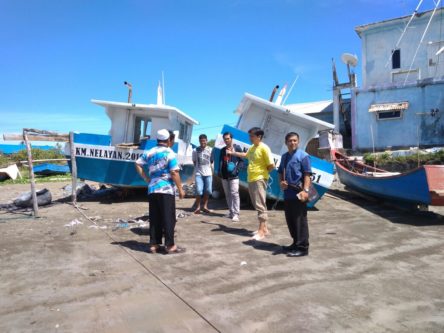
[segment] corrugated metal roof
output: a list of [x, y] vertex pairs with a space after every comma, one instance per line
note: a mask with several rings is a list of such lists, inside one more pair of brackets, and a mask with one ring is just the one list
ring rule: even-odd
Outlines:
[[408, 108], [410, 103], [406, 102], [397, 102], [395, 103], [388, 103], [374, 104], [370, 105], [369, 112], [374, 112], [391, 111], [395, 111], [404, 110]]

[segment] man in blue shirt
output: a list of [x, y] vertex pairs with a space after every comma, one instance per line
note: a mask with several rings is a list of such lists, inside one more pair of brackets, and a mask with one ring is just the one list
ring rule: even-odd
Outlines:
[[[184, 197], [184, 192], [181, 184], [179, 172], [179, 167], [176, 155], [169, 147], [170, 141], [170, 134], [168, 130], [162, 129], [157, 132], [157, 146], [143, 153], [141, 157], [137, 160], [135, 166], [138, 173], [148, 184], [149, 211], [150, 221], [150, 252], [154, 253], [158, 252], [162, 243], [162, 235], [165, 234], [165, 251], [170, 254], [185, 252], [185, 249], [177, 246], [174, 241], [174, 231], [176, 222], [175, 203], [175, 184], [178, 190], [180, 199]], [[146, 175], [143, 167], [145, 164], [148, 169], [148, 175]]]
[[296, 132], [291, 132], [286, 135], [285, 140], [288, 150], [288, 152], [282, 155], [280, 165], [278, 171], [280, 179], [280, 185], [284, 192], [284, 207], [286, 220], [290, 234], [293, 239], [293, 243], [289, 246], [283, 246], [284, 252], [290, 257], [298, 257], [308, 255], [309, 241], [309, 234], [307, 216], [307, 207], [308, 195], [311, 183], [311, 167], [309, 155], [298, 148], [299, 142], [299, 136]]

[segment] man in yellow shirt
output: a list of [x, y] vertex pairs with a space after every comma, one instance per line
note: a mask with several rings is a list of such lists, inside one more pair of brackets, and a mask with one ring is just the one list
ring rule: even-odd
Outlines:
[[248, 159], [248, 178], [249, 192], [251, 200], [255, 209], [258, 213], [259, 227], [257, 232], [253, 239], [260, 240], [269, 234], [267, 224], [268, 218], [266, 202], [266, 193], [269, 174], [275, 167], [270, 148], [264, 143], [262, 141], [264, 134], [263, 130], [255, 126], [248, 131], [251, 143], [253, 144], [246, 153], [242, 153], [231, 150], [227, 150], [227, 154], [231, 154], [235, 156]]

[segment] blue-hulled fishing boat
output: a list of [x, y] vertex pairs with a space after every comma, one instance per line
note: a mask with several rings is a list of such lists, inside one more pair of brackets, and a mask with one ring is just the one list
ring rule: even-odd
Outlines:
[[[222, 134], [230, 131], [233, 135], [233, 143], [240, 146], [245, 152], [251, 145], [247, 131], [251, 128], [256, 126], [262, 128], [265, 133], [263, 140], [271, 149], [276, 166], [279, 166], [281, 155], [287, 151], [287, 147], [284, 141], [285, 134], [291, 131], [298, 132], [300, 139], [299, 149], [305, 149], [309, 141], [318, 135], [318, 132], [334, 128], [334, 125], [317, 119], [299, 112], [293, 112], [283, 106], [247, 93], [242, 100], [236, 112], [240, 116], [236, 127], [225, 125], [216, 139], [215, 146], [215, 166], [219, 165], [219, 156], [220, 149], [225, 146], [223, 141]], [[312, 180], [314, 188], [316, 189], [318, 194], [313, 200], [308, 203], [308, 207], [313, 207], [316, 203], [327, 191], [333, 182], [334, 176], [334, 164], [310, 155], [313, 172]], [[267, 193], [268, 199], [283, 200], [283, 193], [280, 188], [278, 175], [275, 169], [270, 174], [270, 178]], [[246, 167], [239, 173], [240, 184], [241, 188], [248, 189]]]
[[444, 206], [444, 165], [425, 165], [404, 173], [395, 173], [373, 167], [352, 159], [338, 152], [333, 150], [332, 157], [335, 162], [338, 176], [342, 184], [355, 191], [371, 196], [384, 199], [395, 205], [406, 205], [410, 206], [425, 205], [429, 205]]
[[[81, 133], [74, 133], [74, 140], [78, 178], [89, 180], [121, 187], [146, 187], [146, 183], [135, 171], [134, 163], [144, 151], [153, 147], [158, 143], [155, 138], [158, 130], [165, 129], [173, 131], [176, 137], [175, 143], [172, 149], [176, 152], [181, 169], [181, 178], [184, 183], [191, 181], [193, 172], [191, 137], [193, 126], [199, 123], [177, 108], [163, 104], [163, 96], [158, 97], [158, 104], [141, 104], [96, 100], [91, 100], [94, 104], [104, 107], [107, 115], [111, 121], [111, 128], [108, 135]], [[65, 154], [69, 155], [70, 147], [68, 143], [65, 147]]]

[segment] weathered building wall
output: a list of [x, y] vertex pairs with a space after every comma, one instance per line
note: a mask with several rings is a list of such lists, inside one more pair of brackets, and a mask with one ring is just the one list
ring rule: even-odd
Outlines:
[[[355, 150], [372, 150], [373, 144], [378, 151], [390, 147], [397, 148], [418, 146], [444, 146], [444, 53], [437, 55], [437, 51], [444, 46], [444, 9], [438, 9], [436, 13], [414, 60], [415, 53], [432, 13], [431, 11], [415, 16], [398, 47], [400, 54], [399, 68], [394, 68], [391, 58], [392, 51], [396, 48], [396, 44], [410, 17], [399, 18], [357, 27], [356, 30], [362, 40], [362, 71], [363, 81], [362, 88], [354, 90], [352, 96], [352, 145]], [[371, 104], [397, 103], [399, 102], [409, 102], [409, 108], [401, 112], [402, 117], [394, 119], [378, 119], [377, 112], [368, 112]], [[410, 67], [412, 71], [408, 74]], [[373, 141], [371, 131], [373, 131]]]
[[[397, 148], [404, 147], [423, 146], [444, 146], [444, 81], [427, 85], [417, 85], [387, 89], [355, 90], [353, 95], [356, 111], [352, 116], [352, 131], [353, 148], [359, 150], [371, 150], [373, 146], [372, 141], [371, 128], [372, 126], [375, 149], [380, 150], [390, 147]], [[371, 104], [400, 102], [409, 101], [409, 108], [403, 111], [401, 118], [378, 120], [376, 112], [368, 112]], [[440, 110], [432, 115], [435, 109]]]

